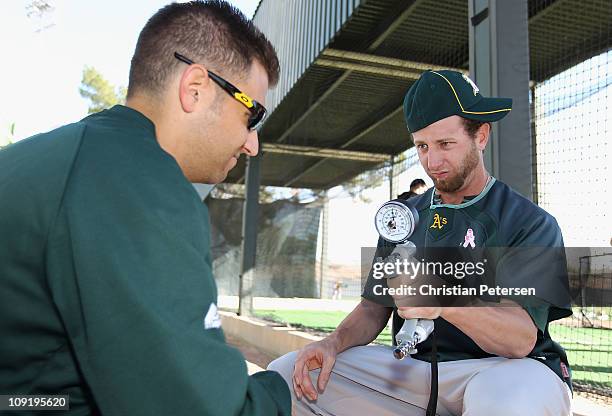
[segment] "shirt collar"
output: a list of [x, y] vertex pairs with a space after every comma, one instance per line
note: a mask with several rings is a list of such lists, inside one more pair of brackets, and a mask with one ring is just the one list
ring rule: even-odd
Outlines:
[[482, 191], [478, 195], [474, 196], [465, 196], [463, 202], [459, 204], [446, 204], [442, 203], [440, 196], [434, 188], [431, 198], [430, 209], [434, 209], [443, 207], [457, 209], [464, 208], [474, 204], [484, 198], [491, 188], [496, 181], [494, 177], [490, 176], [485, 186]]
[[142, 113], [132, 108], [122, 105], [116, 105], [106, 111], [108, 115], [115, 116], [131, 123], [135, 123], [139, 125], [145, 129], [149, 132], [155, 137], [155, 126], [153, 122]]

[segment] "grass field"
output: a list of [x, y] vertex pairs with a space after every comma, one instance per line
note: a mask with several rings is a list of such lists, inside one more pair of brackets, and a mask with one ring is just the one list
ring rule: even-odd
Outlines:
[[[259, 317], [288, 324], [297, 327], [302, 327], [322, 332], [332, 332], [349, 313], [334, 311], [315, 311], [293, 310], [258, 310], [255, 314]], [[382, 344], [391, 345], [391, 333], [389, 328], [385, 328], [375, 341]]]
[[612, 330], [608, 329], [600, 329], [569, 327], [558, 324], [552, 324], [550, 327], [550, 332], [553, 339], [561, 344], [566, 350], [572, 369], [573, 380], [577, 383], [585, 384], [603, 389], [612, 390]]
[[[602, 389], [612, 390], [612, 330], [568, 327], [560, 324], [552, 324], [549, 330], [554, 340], [560, 343], [566, 350], [573, 372], [574, 382]], [[321, 332], [332, 332], [348, 313], [342, 312], [294, 310], [257, 310], [256, 315], [260, 317], [289, 324], [293, 326], [306, 328]], [[385, 328], [375, 341], [382, 344], [391, 345], [391, 340], [390, 328]]]

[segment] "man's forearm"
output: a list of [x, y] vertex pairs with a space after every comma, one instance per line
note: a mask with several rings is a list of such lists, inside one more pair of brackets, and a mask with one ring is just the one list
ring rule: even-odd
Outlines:
[[471, 338], [480, 348], [489, 353], [510, 358], [521, 358], [527, 355], [534, 347], [537, 337], [537, 328], [526, 311], [515, 303], [515, 306], [473, 307], [444, 308], [440, 316]]
[[363, 345], [367, 345], [375, 339], [385, 327], [392, 312], [391, 308], [385, 307], [368, 300], [362, 299], [355, 309], [345, 318], [332, 334], [327, 337], [328, 341], [332, 342], [338, 354], [354, 346]]

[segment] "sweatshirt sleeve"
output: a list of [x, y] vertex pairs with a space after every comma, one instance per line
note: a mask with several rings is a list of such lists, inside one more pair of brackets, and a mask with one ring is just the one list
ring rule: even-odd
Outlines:
[[46, 264], [49, 288], [66, 330], [69, 342], [84, 381], [101, 413], [105, 415], [250, 415], [255, 416], [290, 415], [290, 390], [278, 373], [266, 371], [249, 377], [243, 357], [239, 351], [226, 343], [216, 309], [217, 291], [212, 274], [207, 211], [187, 181], [171, 180], [167, 183], [135, 177], [120, 180], [110, 171], [107, 180], [90, 180], [91, 175], [81, 175], [68, 184], [64, 200], [48, 237]]

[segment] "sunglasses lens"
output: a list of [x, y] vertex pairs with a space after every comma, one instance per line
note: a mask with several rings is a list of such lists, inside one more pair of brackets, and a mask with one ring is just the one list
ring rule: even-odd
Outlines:
[[248, 127], [250, 131], [257, 130], [262, 124], [266, 117], [267, 113], [266, 109], [262, 106], [256, 103], [253, 109], [252, 115], [249, 119]]

